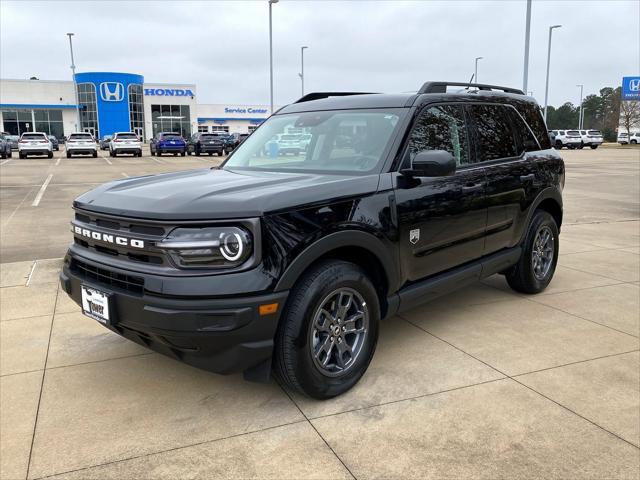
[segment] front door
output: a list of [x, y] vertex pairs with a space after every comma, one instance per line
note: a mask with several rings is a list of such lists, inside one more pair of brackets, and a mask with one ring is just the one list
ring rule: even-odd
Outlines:
[[453, 176], [408, 179], [399, 174], [395, 175], [395, 189], [400, 239], [401, 264], [404, 278], [408, 281], [415, 281], [450, 269], [470, 261], [480, 258], [483, 254], [487, 209], [485, 190], [486, 179], [484, 167], [475, 164], [464, 110], [461, 105], [428, 105], [420, 113], [412, 129], [403, 164], [408, 167], [413, 156], [422, 150], [446, 150], [456, 157], [457, 171]]

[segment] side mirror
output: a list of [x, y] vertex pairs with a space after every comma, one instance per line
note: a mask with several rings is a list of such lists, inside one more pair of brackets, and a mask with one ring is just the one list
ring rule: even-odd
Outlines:
[[456, 160], [452, 154], [443, 150], [425, 150], [418, 153], [414, 158], [410, 169], [401, 170], [401, 173], [408, 176], [423, 177], [437, 177], [453, 175], [456, 170]]

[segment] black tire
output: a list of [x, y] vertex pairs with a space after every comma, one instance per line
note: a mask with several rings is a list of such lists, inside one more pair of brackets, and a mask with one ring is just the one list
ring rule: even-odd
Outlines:
[[138, 151], [137, 155], [138, 157], [142, 157], [142, 151], [140, 151], [142, 150]]
[[73, 157], [72, 156], [72, 155], [68, 150], [66, 153], [66, 157], [69, 158]]
[[634, 145], [638, 143], [636, 140], [631, 140], [630, 144], [633, 144]]
[[[316, 399], [327, 399], [346, 392], [358, 382], [368, 368], [376, 347], [378, 335], [380, 315], [379, 303], [375, 288], [370, 280], [358, 266], [350, 262], [335, 260], [329, 260], [319, 264], [304, 274], [299, 280], [291, 292], [281, 318], [275, 340], [274, 355], [274, 373], [282, 384]], [[344, 372], [332, 375], [325, 373], [317, 366], [311, 350], [312, 328], [315, 315], [323, 304], [337, 289], [348, 289], [361, 297], [368, 321], [362, 324], [365, 329], [359, 343], [358, 353]], [[331, 343], [329, 354], [338, 352], [337, 344]]]
[[26, 158], [26, 156], [21, 152], [19, 152], [19, 158], [22, 159]]
[[98, 154], [97, 156], [97, 151], [94, 151], [92, 155], [93, 158], [97, 158]]
[[563, 146], [562, 142], [558, 140], [558, 141], [555, 142], [555, 148], [559, 150], [560, 150], [564, 147]]
[[[545, 211], [541, 210], [537, 210], [534, 214], [527, 231], [526, 236], [522, 245], [523, 251], [518, 263], [506, 272], [506, 279], [510, 287], [517, 292], [532, 294], [538, 293], [544, 290], [548, 285], [552, 279], [556, 268], [559, 250], [559, 244], [558, 227], [552, 215]], [[535, 242], [539, 233], [546, 230], [551, 233], [551, 243], [553, 246], [553, 250], [548, 270], [541, 276], [536, 275], [534, 271], [533, 262]]]
[[579, 149], [583, 149], [585, 145], [583, 144], [585, 143], [581, 143], [577, 148]]
[[8, 158], [12, 158], [12, 152], [11, 149], [8, 153]]
[[7, 154], [4, 152], [0, 154], [0, 158], [5, 159], [7, 158]]
[[160, 157], [162, 156], [162, 152], [158, 151], [157, 151], [155, 155], [156, 156]]
[[590, 148], [595, 150], [596, 149], [598, 148], [598, 145], [591, 145]]
[[52, 151], [48, 151], [47, 154], [47, 158], [51, 159], [52, 157], [53, 159], [53, 153]]
[[185, 156], [185, 152], [183, 151], [179, 154], [183, 157]]

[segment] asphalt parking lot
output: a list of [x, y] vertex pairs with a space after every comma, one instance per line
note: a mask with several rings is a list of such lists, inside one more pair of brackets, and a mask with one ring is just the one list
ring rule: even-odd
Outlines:
[[71, 201], [81, 193], [109, 179], [217, 165], [219, 157], [134, 157], [66, 158], [63, 149], [52, 158], [0, 160], [1, 281], [0, 300], [1, 478], [28, 478], [296, 478], [637, 478], [640, 465], [640, 149], [602, 148], [597, 150], [561, 151], [567, 165], [564, 224], [561, 232], [559, 266], [551, 286], [540, 296], [516, 295], [499, 275], [384, 323], [373, 364], [355, 389], [332, 401], [318, 402], [287, 392], [274, 382], [264, 385], [244, 382], [240, 376], [223, 377], [188, 367], [124, 340], [83, 315], [58, 287], [56, 275], [70, 237]]

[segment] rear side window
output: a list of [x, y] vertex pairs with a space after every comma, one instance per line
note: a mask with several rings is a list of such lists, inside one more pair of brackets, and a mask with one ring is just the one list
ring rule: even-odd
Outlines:
[[477, 137], [477, 153], [479, 161], [490, 161], [505, 158], [516, 157], [518, 153], [513, 132], [510, 125], [511, 121], [508, 114], [507, 107], [500, 105], [471, 105], [469, 109], [473, 118], [473, 122]]
[[572, 135], [574, 136], [579, 135], [579, 132], [575, 130], [571, 130], [573, 131], [567, 131], [567, 135]]
[[411, 160], [418, 153], [425, 150], [444, 150], [450, 153], [455, 157], [457, 165], [464, 165], [470, 163], [470, 157], [468, 135], [463, 108], [458, 105], [440, 105], [426, 108], [419, 115], [413, 128], [409, 141], [409, 156]]
[[547, 149], [551, 148], [551, 143], [549, 137], [546, 133], [547, 129], [540, 109], [537, 104], [529, 102], [521, 101], [514, 103], [514, 106], [522, 116], [532, 131], [540, 145], [540, 149]]
[[528, 126], [515, 109], [509, 108], [507, 109], [512, 121], [512, 127], [516, 136], [518, 149], [518, 153], [534, 151], [538, 151], [540, 148], [538, 142]]
[[587, 132], [589, 136], [590, 135], [597, 136], [602, 135], [600, 131], [596, 130], [590, 130]]

